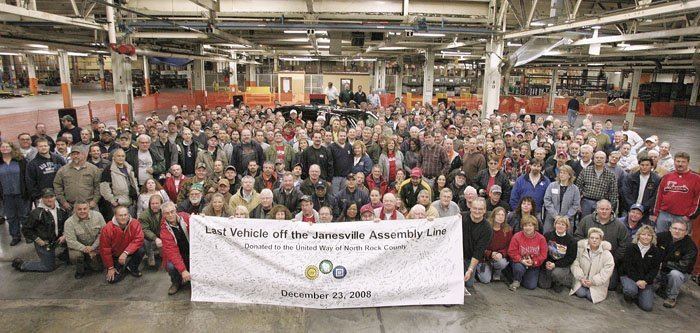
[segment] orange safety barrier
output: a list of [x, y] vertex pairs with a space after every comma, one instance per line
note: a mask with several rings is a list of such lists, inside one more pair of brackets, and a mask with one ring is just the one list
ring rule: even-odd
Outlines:
[[678, 103], [674, 102], [655, 102], [651, 104], [650, 112], [651, 110], [651, 116], [658, 117], [668, 117], [672, 116], [674, 108], [674, 105]]

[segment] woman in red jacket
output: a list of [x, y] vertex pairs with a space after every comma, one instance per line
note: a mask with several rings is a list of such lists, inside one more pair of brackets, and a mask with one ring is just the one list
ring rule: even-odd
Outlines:
[[511, 240], [508, 251], [508, 255], [511, 259], [511, 268], [513, 281], [509, 286], [510, 291], [515, 291], [521, 285], [528, 289], [535, 289], [537, 286], [540, 267], [547, 257], [548, 250], [545, 237], [536, 231], [538, 227], [538, 223], [537, 219], [530, 215], [524, 215], [520, 222], [522, 231], [515, 234]]
[[502, 207], [497, 207], [492, 213], [488, 220], [493, 230], [493, 236], [490, 243], [487, 248], [484, 255], [484, 260], [477, 265], [477, 277], [481, 283], [489, 283], [493, 277], [493, 281], [500, 281], [501, 277], [501, 271], [508, 266], [508, 256], [507, 252], [513, 235], [510, 227], [506, 222], [506, 210]]

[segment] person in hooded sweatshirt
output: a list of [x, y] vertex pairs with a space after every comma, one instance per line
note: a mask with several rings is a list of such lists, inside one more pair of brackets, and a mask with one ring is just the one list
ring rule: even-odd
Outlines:
[[128, 207], [122, 206], [116, 206], [113, 220], [107, 223], [103, 228], [100, 235], [100, 253], [104, 267], [106, 267], [106, 281], [111, 284], [116, 283], [122, 280], [127, 273], [135, 277], [141, 277], [142, 273], [138, 270], [145, 253], [143, 246], [144, 242], [144, 236], [140, 222], [130, 216]]
[[30, 196], [33, 201], [38, 201], [41, 197], [43, 190], [48, 188], [53, 189], [53, 182], [56, 174], [61, 167], [65, 165], [65, 161], [61, 156], [51, 152], [48, 140], [44, 138], [38, 138], [35, 142], [37, 150], [36, 157], [27, 164], [26, 181], [28, 191]]

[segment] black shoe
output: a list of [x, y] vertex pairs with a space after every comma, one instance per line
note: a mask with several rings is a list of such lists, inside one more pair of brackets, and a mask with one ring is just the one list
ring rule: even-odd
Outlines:
[[564, 290], [564, 286], [555, 283], [553, 284], [552, 285], [552, 289], [556, 294], [560, 293]]
[[10, 244], [10, 246], [15, 246], [21, 242], [21, 239], [19, 238], [15, 238], [17, 239], [13, 239]]
[[6, 221], [5, 217], [4, 216], [0, 216], [0, 225], [3, 225]]
[[625, 294], [623, 294], [623, 298], [626, 303], [631, 303], [635, 300], [634, 299], [632, 296]]
[[666, 286], [659, 286], [659, 287], [656, 291], [656, 293], [660, 298], [665, 299], [667, 298], [666, 291]]
[[75, 276], [74, 274], [75, 279], [80, 280], [78, 279], [82, 279], [85, 275], [85, 273], [84, 272], [80, 272], [76, 271]]
[[21, 271], [21, 267], [24, 261], [22, 259], [16, 258], [12, 260], [12, 267], [17, 270], [20, 271]]
[[126, 268], [126, 271], [131, 275], [137, 278], [141, 277], [143, 275], [141, 271], [137, 270], [132, 271], [130, 268]]

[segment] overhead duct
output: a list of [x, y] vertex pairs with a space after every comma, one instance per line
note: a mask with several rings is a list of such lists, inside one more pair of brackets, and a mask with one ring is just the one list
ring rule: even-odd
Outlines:
[[535, 38], [530, 39], [529, 41], [510, 54], [504, 63], [505, 73], [509, 72], [512, 67], [518, 67], [531, 62], [541, 57], [559, 46], [572, 44], [573, 40], [568, 37], [563, 37], [559, 39]]

